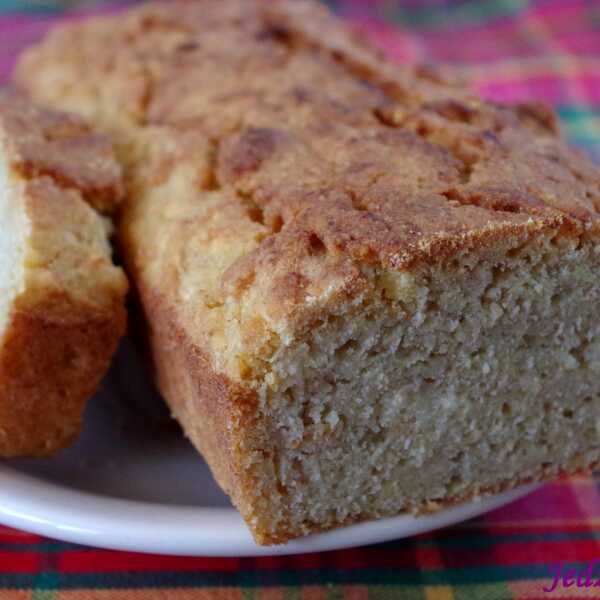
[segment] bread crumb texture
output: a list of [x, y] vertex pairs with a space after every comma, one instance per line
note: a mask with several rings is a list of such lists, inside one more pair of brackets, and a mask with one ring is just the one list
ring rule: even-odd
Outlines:
[[85, 401], [98, 385], [125, 327], [124, 300], [127, 288], [124, 272], [112, 264], [109, 238], [111, 227], [107, 219], [96, 212], [95, 207], [107, 212], [113, 211], [123, 194], [120, 169], [112, 154], [111, 145], [106, 137], [94, 135], [80, 119], [52, 111], [38, 109], [22, 96], [6, 93], [0, 96], [0, 219], [3, 225], [0, 235], [0, 456], [43, 455], [50, 454], [70, 443], [78, 434]]
[[172, 409], [246, 519], [259, 543], [274, 543], [346, 523], [445, 504], [517, 484], [586, 468], [600, 458], [600, 340], [595, 308], [600, 294], [599, 226], [600, 175], [586, 158], [565, 146], [554, 112], [537, 102], [506, 107], [480, 99], [433, 68], [396, 66], [349, 32], [316, 2], [209, 1], [153, 3], [117, 16], [62, 26], [24, 56], [14, 76], [17, 84], [40, 101], [75, 111], [114, 135], [128, 188], [120, 232], [126, 258], [146, 311], [159, 383]]

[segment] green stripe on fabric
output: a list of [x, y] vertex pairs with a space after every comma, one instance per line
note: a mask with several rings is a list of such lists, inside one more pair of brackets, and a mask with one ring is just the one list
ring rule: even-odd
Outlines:
[[[39, 589], [59, 589], [63, 590], [83, 588], [96, 589], [139, 588], [174, 588], [193, 587], [206, 588], [232, 586], [251, 588], [272, 587], [287, 587], [298, 588], [302, 586], [334, 584], [380, 586], [419, 586], [478, 585], [509, 581], [549, 578], [548, 564], [503, 565], [499, 564], [432, 570], [421, 570], [415, 567], [352, 570], [334, 569], [280, 570], [230, 573], [193, 571], [189, 572], [94, 572], [61, 574], [59, 586], [58, 573], [43, 579], [38, 575], [0, 574], [0, 590], [21, 587]], [[564, 568], [584, 569], [587, 563], [564, 564]]]
[[579, 122], [600, 119], [600, 108], [594, 107], [570, 106], [559, 106], [558, 111], [561, 117], [562, 118], [569, 121]]
[[31, 596], [31, 600], [56, 600], [57, 594], [57, 590], [46, 590], [34, 589]]
[[397, 540], [378, 545], [379, 548], [398, 549], [408, 549], [414, 546], [419, 547], [449, 548], [456, 549], [483, 548], [502, 543], [526, 543], [540, 541], [565, 541], [590, 540], [600, 540], [600, 531], [562, 532], [545, 532], [520, 534], [522, 533], [480, 533], [476, 531], [470, 532], [461, 531], [456, 537], [448, 537], [417, 540]]
[[[502, 543], [526, 543], [540, 541], [567, 541], [600, 540], [600, 531], [558, 532], [523, 533], [506, 533], [494, 532], [493, 534], [461, 531], [454, 537], [441, 537], [443, 538], [396, 540], [376, 545], [375, 548], [396, 549], [403, 549], [417, 547], [426, 548], [430, 547], [460, 549], [483, 548]], [[64, 542], [49, 541], [37, 543], [0, 543], [0, 551], [17, 553], [22, 552], [50, 553], [54, 554], [67, 551], [90, 552], [97, 551], [92, 547], [84, 547]]]
[[368, 600], [396, 600], [400, 599], [405, 600], [425, 600], [425, 593], [422, 587], [394, 586], [389, 586], [375, 585], [369, 587], [368, 594]]
[[561, 118], [566, 127], [566, 132], [568, 136], [576, 141], [584, 143], [599, 143], [600, 139], [600, 109], [574, 106], [563, 106], [557, 108]]
[[32, 588], [38, 596], [34, 596], [33, 600], [54, 600], [55, 595], [55, 591], [59, 589], [60, 575], [55, 572], [41, 572], [33, 576], [33, 580], [31, 585], [26, 587]]
[[342, 587], [329, 584], [326, 596], [326, 600], [343, 600], [344, 596], [344, 591]]
[[505, 17], [515, 16], [525, 9], [527, 4], [526, 0], [470, 0], [454, 6], [449, 9], [440, 9], [432, 10], [430, 6], [416, 7], [405, 7], [396, 2], [388, 0], [381, 9], [383, 18], [393, 21], [398, 21], [409, 26], [425, 28], [470, 25]]
[[289, 587], [291, 588], [286, 588], [283, 593], [284, 600], [300, 600], [300, 592], [301, 590], [297, 587]]
[[0, 0], [0, 14], [5, 13], [11, 13], [15, 12], [24, 13], [52, 12], [54, 13], [64, 11], [64, 5], [61, 9], [61, 6], [55, 2], [49, 1], [42, 1], [24, 2], [21, 0]]
[[255, 589], [253, 588], [244, 588], [242, 589], [241, 590], [241, 594], [242, 600], [255, 600]]
[[47, 542], [33, 543], [12, 543], [8, 542], [4, 543], [0, 543], [0, 551], [5, 552], [33, 552], [46, 554], [51, 553], [53, 554], [75, 549], [79, 551], [89, 550], [93, 552], [93, 548], [80, 547], [72, 544], [60, 542], [48, 541]]
[[481, 600], [483, 597], [486, 600], [512, 600], [514, 596], [511, 590], [505, 583], [501, 582], [487, 585], [477, 585], [454, 587], [453, 590], [453, 594], [454, 600]]

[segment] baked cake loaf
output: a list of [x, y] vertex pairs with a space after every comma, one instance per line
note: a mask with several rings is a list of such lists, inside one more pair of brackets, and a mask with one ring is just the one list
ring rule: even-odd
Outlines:
[[85, 400], [93, 393], [105, 371], [125, 326], [124, 298], [127, 288], [124, 272], [112, 264], [108, 220], [96, 211], [111, 212], [122, 195], [120, 171], [107, 138], [94, 135], [80, 119], [36, 108], [20, 96], [0, 94], [0, 335], [0, 457], [51, 454], [74, 440], [80, 429]]
[[63, 26], [24, 56], [15, 81], [40, 101], [75, 110], [115, 136], [129, 182], [120, 234], [125, 256], [145, 309], [159, 385], [173, 412], [247, 522], [259, 544], [270, 544], [348, 523], [411, 511], [430, 510], [481, 494], [588, 468], [600, 459], [600, 236], [600, 174], [583, 156], [565, 147], [554, 113], [540, 104], [501, 106], [481, 100], [429, 68], [396, 67], [349, 33], [318, 4], [301, 1], [204, 0], [149, 4], [122, 15]]

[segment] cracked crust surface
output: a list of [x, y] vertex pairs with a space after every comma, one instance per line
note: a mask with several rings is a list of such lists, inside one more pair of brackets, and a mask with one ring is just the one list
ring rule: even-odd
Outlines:
[[109, 222], [92, 207], [113, 213], [122, 196], [120, 169], [113, 156], [108, 138], [93, 133], [79, 118], [37, 108], [21, 96], [6, 94], [0, 96], [0, 145], [2, 164], [2, 214], [7, 228], [2, 235], [2, 279], [0, 283], [3, 329], [0, 335], [0, 456], [49, 455], [72, 442], [79, 432], [85, 402], [98, 386], [125, 328], [124, 299], [128, 287], [123, 271], [112, 264], [109, 240], [111, 229]]
[[[323, 8], [312, 2], [183, 2], [151, 4], [117, 17], [62, 27], [22, 58], [15, 81], [42, 101], [69, 107], [116, 133], [136, 187], [189, 183], [180, 205], [206, 197], [223, 215], [197, 210], [198, 227], [230, 225], [242, 242], [231, 258], [194, 267], [208, 271], [192, 285], [208, 306], [222, 306], [230, 296], [244, 304], [261, 301], [255, 308], [268, 321], [291, 319], [304, 309], [308, 297], [320, 299], [359, 277], [359, 263], [403, 268], [418, 260], [435, 260], [502, 235], [558, 223], [574, 227], [596, 223], [600, 196], [597, 172], [584, 157], [564, 146], [553, 111], [536, 103], [507, 107], [480, 100], [431, 69], [397, 67], [354, 37]], [[143, 269], [151, 261], [157, 278], [168, 277], [173, 261], [187, 262], [177, 241], [193, 227], [180, 221], [167, 223], [174, 248], [164, 259], [144, 253], [138, 257]], [[216, 254], [211, 247], [229, 237], [225, 232], [187, 242], [198, 253]], [[133, 207], [132, 227], [147, 236], [154, 228], [137, 218]]]
[[0, 99], [0, 109], [5, 153], [12, 166], [23, 178], [31, 180], [48, 176], [58, 187], [66, 189], [72, 188], [77, 189], [88, 203], [100, 212], [109, 214], [114, 213], [123, 196], [121, 170], [115, 159], [111, 143], [108, 137], [95, 133], [85, 121], [74, 115], [39, 108], [23, 97], [13, 93], [5, 93]]
[[575, 237], [596, 235], [600, 202], [600, 175], [585, 158], [565, 146], [553, 111], [535, 103], [508, 107], [481, 100], [432, 69], [398, 67], [352, 35], [315, 2], [207, 1], [154, 3], [111, 18], [60, 27], [21, 60], [15, 81], [40, 101], [77, 111], [115, 136], [130, 188], [120, 230], [128, 266], [136, 281], [149, 322], [159, 382], [173, 410], [261, 541], [281, 541], [295, 532], [275, 536], [261, 529], [251, 497], [255, 482], [246, 466], [256, 429], [257, 381], [264, 377], [269, 357], [283, 344], [303, 336], [335, 310], [370, 285], [372, 270], [412, 270], [424, 263], [451, 264], [454, 257], [505, 243], [516, 247], [550, 230]]

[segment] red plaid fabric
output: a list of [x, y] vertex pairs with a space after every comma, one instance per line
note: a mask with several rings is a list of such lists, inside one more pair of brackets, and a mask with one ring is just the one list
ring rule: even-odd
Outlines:
[[584, 477], [555, 482], [508, 506], [462, 524], [408, 539], [367, 547], [323, 553], [274, 557], [240, 558], [187, 558], [147, 555], [86, 548], [0, 527], [0, 599], [5, 600], [110, 600], [200, 599], [204, 598], [286, 600], [376, 600], [541, 599], [600, 598], [600, 556], [600, 491], [596, 481]]

